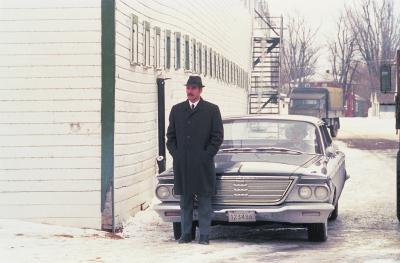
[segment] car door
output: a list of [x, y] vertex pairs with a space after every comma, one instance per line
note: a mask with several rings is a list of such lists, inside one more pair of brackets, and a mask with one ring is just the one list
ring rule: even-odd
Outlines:
[[[331, 178], [336, 190], [335, 199], [335, 205], [342, 191], [346, 177], [345, 164], [345, 156], [343, 152], [337, 150], [332, 157], [327, 157], [327, 175]], [[326, 124], [321, 124], [320, 129], [323, 139], [325, 147], [325, 153], [329, 146], [333, 146], [332, 143], [332, 139], [328, 131]]]

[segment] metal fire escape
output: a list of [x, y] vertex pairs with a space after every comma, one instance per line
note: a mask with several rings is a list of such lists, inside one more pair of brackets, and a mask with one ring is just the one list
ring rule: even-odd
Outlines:
[[281, 66], [282, 56], [281, 52], [283, 29], [283, 17], [274, 17], [268, 16], [268, 12], [262, 11], [254, 10], [255, 17], [253, 29], [253, 43], [252, 52], [253, 66], [251, 74], [251, 84], [249, 96], [249, 113], [254, 114], [258, 113], [263, 114], [279, 114], [279, 107], [281, 80]]

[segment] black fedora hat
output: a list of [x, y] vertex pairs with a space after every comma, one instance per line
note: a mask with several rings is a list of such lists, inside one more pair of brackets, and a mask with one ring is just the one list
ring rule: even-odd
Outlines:
[[205, 87], [202, 83], [201, 77], [199, 76], [189, 76], [189, 77], [186, 84], [184, 85], [186, 86], [190, 86]]

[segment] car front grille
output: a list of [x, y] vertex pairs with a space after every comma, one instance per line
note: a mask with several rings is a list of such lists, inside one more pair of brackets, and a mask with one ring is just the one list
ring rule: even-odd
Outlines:
[[220, 176], [217, 178], [216, 189], [217, 191], [213, 198], [213, 204], [240, 205], [270, 205], [277, 204], [283, 201], [283, 200], [293, 183], [293, 179], [288, 176], [249, 176], [244, 175], [240, 176]]

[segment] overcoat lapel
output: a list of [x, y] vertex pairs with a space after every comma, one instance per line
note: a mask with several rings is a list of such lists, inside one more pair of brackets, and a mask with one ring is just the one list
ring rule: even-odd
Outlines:
[[200, 99], [198, 103], [194, 109], [193, 110], [191, 109], [189, 104], [189, 100], [187, 99], [185, 104], [184, 111], [186, 115], [186, 119], [190, 118], [192, 115], [199, 111], [201, 111], [203, 106], [204, 102], [201, 96]]

